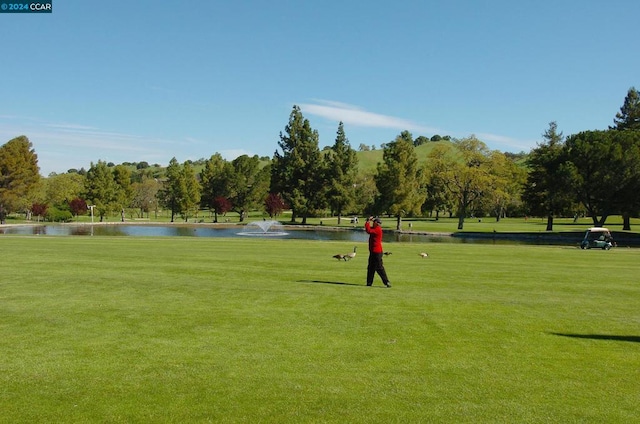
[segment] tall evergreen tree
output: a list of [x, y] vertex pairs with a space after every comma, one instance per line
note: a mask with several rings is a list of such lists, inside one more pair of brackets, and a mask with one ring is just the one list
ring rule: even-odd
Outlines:
[[312, 129], [308, 120], [304, 118], [299, 107], [294, 106], [285, 129], [285, 133], [280, 132], [280, 140], [278, 144], [283, 153], [275, 151], [271, 170], [271, 192], [280, 194], [285, 201], [292, 209], [292, 222], [295, 222], [298, 216], [302, 216], [302, 223], [306, 225], [307, 215], [321, 206], [325, 201], [319, 194], [323, 186], [321, 154], [318, 145], [318, 132]]
[[572, 180], [571, 171], [566, 162], [564, 147], [564, 138], [562, 132], [558, 132], [557, 123], [554, 121], [549, 123], [549, 127], [543, 135], [544, 141], [531, 151], [527, 160], [528, 172], [527, 180], [523, 194], [523, 198], [531, 214], [547, 217], [546, 231], [552, 231], [554, 217], [568, 211], [573, 201]]
[[342, 213], [354, 202], [358, 162], [356, 151], [352, 149], [345, 134], [343, 123], [340, 122], [338, 128], [334, 145], [329, 150], [325, 158], [326, 168], [326, 182], [327, 180], [326, 192], [327, 200], [332, 212], [338, 215], [338, 225], [340, 225]]
[[420, 214], [420, 208], [424, 200], [424, 194], [420, 191], [423, 184], [423, 173], [418, 164], [417, 156], [410, 132], [404, 131], [392, 142], [386, 145], [383, 152], [383, 162], [378, 164], [375, 180], [379, 193], [375, 205], [376, 211], [385, 212], [396, 217], [397, 221], [396, 229], [400, 230], [402, 215]]
[[628, 92], [625, 98], [624, 103], [620, 110], [616, 115], [614, 119], [615, 127], [610, 127], [610, 129], [625, 130], [640, 130], [640, 93], [632, 86], [628, 91]]
[[34, 200], [35, 190], [40, 180], [38, 163], [38, 159], [30, 141], [26, 136], [18, 136], [0, 147], [0, 221], [4, 222], [6, 214], [18, 211], [26, 211], [33, 204]]

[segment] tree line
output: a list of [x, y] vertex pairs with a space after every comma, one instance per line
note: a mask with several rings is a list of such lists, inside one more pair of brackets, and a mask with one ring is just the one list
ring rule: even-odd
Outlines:
[[[28, 219], [67, 220], [91, 210], [101, 220], [118, 213], [123, 221], [128, 213], [142, 217], [166, 209], [172, 220], [198, 217], [203, 210], [211, 213], [215, 222], [230, 211], [237, 212], [242, 222], [250, 211], [260, 211], [273, 218], [290, 209], [292, 222], [306, 223], [308, 217], [335, 216], [340, 221], [346, 214], [395, 216], [398, 230], [403, 218], [445, 214], [458, 217], [458, 228], [463, 229], [465, 218], [472, 217], [538, 216], [547, 218], [547, 230], [552, 231], [554, 217], [588, 215], [596, 226], [602, 226], [610, 215], [623, 215], [625, 229], [630, 229], [630, 218], [640, 214], [640, 97], [633, 86], [609, 129], [584, 131], [565, 138], [555, 122], [551, 122], [540, 143], [527, 154], [515, 155], [492, 150], [474, 135], [462, 139], [414, 137], [409, 131], [403, 131], [393, 140], [382, 145], [382, 159], [373, 170], [359, 170], [357, 153], [348, 140], [343, 123], [339, 123], [333, 145], [320, 151], [318, 133], [295, 105], [271, 159], [245, 155], [228, 162], [218, 152], [199, 162], [198, 171], [191, 160], [179, 163], [174, 156], [162, 173], [153, 173], [146, 163], [135, 166], [109, 164], [100, 160], [89, 169], [41, 178], [37, 167], [37, 155], [27, 136], [16, 137], [0, 147], [0, 218], [3, 222], [8, 213], [25, 213]], [[435, 142], [426, 157], [419, 158], [416, 149], [427, 142]]]

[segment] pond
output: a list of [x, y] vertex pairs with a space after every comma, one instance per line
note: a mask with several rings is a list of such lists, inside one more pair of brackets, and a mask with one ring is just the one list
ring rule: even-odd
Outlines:
[[[315, 227], [295, 228], [279, 226], [276, 232], [264, 232], [251, 229], [248, 225], [242, 226], [227, 226], [192, 224], [115, 224], [62, 224], [40, 225], [15, 225], [0, 227], [0, 234], [62, 236], [119, 236], [142, 237], [169, 237], [173, 236], [190, 237], [222, 237], [233, 238], [246, 236], [327, 241], [367, 242], [368, 236], [362, 228], [342, 229]], [[500, 235], [482, 234], [427, 234], [400, 232], [395, 232], [389, 229], [385, 229], [383, 242], [420, 243], [436, 243], [440, 242], [455, 243], [565, 245], [575, 245], [579, 244], [580, 239], [567, 238], [555, 239], [544, 237], [504, 237]]]

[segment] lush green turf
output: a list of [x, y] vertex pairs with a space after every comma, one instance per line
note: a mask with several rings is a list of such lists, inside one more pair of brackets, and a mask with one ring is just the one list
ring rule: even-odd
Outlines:
[[[636, 249], [587, 250], [565, 247], [489, 245], [440, 243], [427, 245], [387, 243], [385, 263], [394, 288], [385, 289], [377, 278], [374, 287], [365, 287], [366, 247], [363, 243], [355, 260], [340, 263], [330, 256], [351, 250], [346, 243], [261, 239], [0, 236], [0, 400], [1, 422], [108, 422], [112, 423], [151, 422], [349, 422], [353, 423], [464, 422], [637, 422], [640, 399], [640, 251]], [[425, 260], [417, 255], [424, 249], [431, 255]]]

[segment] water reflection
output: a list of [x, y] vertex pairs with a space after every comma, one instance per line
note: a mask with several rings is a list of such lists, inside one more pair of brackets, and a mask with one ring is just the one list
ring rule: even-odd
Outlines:
[[[225, 237], [229, 238], [242, 237], [244, 226], [226, 227], [219, 227], [192, 225], [132, 225], [126, 224], [110, 225], [81, 225], [65, 224], [63, 225], [29, 225], [4, 227], [0, 228], [0, 234], [33, 235], [62, 236], [110, 236], [167, 237], [175, 236], [188, 237]], [[388, 230], [384, 234], [383, 242], [417, 243], [436, 243], [440, 242], [457, 243], [512, 244], [552, 244], [563, 245], [574, 244], [575, 240], [525, 240], [503, 239], [488, 237], [454, 237], [446, 235], [434, 235], [398, 233]], [[280, 236], [272, 236], [268, 238], [276, 238], [357, 242], [367, 242], [369, 236], [361, 229], [330, 230], [326, 229], [293, 229], [287, 228], [287, 232]]]

